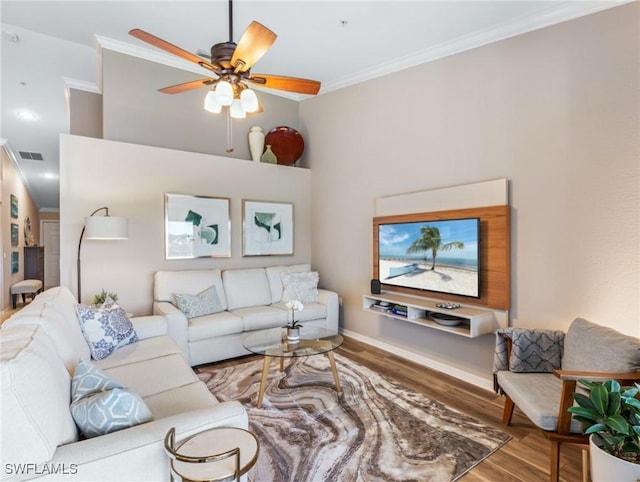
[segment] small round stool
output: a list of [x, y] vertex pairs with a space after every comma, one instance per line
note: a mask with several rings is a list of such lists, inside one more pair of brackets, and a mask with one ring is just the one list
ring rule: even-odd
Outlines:
[[241, 476], [247, 473], [257, 461], [259, 449], [258, 441], [254, 434], [246, 430], [233, 427], [219, 427], [203, 431], [185, 439], [176, 447], [175, 442], [175, 428], [171, 428], [167, 434], [164, 441], [165, 450], [170, 457], [171, 481], [175, 476], [186, 482], [207, 482], [232, 480], [239, 481]]

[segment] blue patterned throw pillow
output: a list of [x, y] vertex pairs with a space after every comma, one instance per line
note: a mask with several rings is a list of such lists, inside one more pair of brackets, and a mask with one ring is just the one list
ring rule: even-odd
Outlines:
[[72, 382], [72, 396], [71, 413], [78, 428], [85, 437], [90, 438], [137, 425], [152, 420], [151, 412], [140, 396], [130, 389], [125, 388], [118, 382], [110, 378], [101, 370], [87, 360], [79, 360]]
[[181, 294], [175, 294], [177, 308], [185, 314], [188, 320], [189, 319], [210, 314], [217, 313], [223, 311], [219, 298], [214, 285], [195, 295]]
[[100, 307], [78, 304], [76, 309], [83, 334], [89, 346], [93, 358], [98, 360], [106, 357], [119, 348], [138, 341], [138, 337], [133, 325], [127, 316], [124, 310], [114, 303], [106, 307]]

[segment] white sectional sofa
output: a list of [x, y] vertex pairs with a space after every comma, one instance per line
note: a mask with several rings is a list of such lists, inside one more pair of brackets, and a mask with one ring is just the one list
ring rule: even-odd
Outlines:
[[[309, 264], [292, 265], [245, 269], [177, 271], [159, 271], [155, 274], [153, 314], [165, 316], [169, 321], [169, 333], [180, 347], [191, 366], [242, 356], [250, 353], [242, 346], [242, 341], [249, 331], [283, 326], [290, 320], [291, 314], [286, 308], [282, 297], [287, 288], [283, 283], [283, 278], [287, 279], [286, 273], [298, 274], [311, 273]], [[313, 326], [338, 331], [339, 315], [339, 299], [336, 293], [322, 289], [317, 289], [317, 302], [304, 302], [304, 310], [296, 313], [296, 319], [301, 321], [304, 326]], [[215, 287], [222, 311], [189, 319], [176, 306], [176, 294], [196, 295], [211, 287]]]
[[0, 475], [1, 480], [38, 480], [169, 481], [169, 464], [163, 449], [163, 439], [170, 428], [176, 427], [177, 440], [206, 429], [218, 426], [249, 427], [246, 411], [239, 402], [219, 402], [199, 380], [183, 356], [181, 349], [167, 333], [176, 330], [169, 327], [172, 317], [151, 316], [132, 319], [139, 341], [121, 348], [103, 359], [91, 361], [109, 376], [140, 395], [152, 414], [152, 421], [89, 439], [81, 439], [70, 410], [70, 382], [78, 361], [90, 358], [90, 350], [84, 339], [75, 311], [76, 301], [67, 288], [57, 287], [46, 291], [3, 324], [0, 331], [1, 420]]

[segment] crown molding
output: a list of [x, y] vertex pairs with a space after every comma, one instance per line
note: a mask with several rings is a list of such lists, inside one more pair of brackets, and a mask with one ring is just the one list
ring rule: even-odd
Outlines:
[[[573, 1], [553, 6], [534, 15], [508, 22], [490, 29], [476, 32], [435, 46], [412, 53], [375, 67], [363, 70], [333, 82], [322, 83], [320, 95], [443, 58], [513, 37], [629, 3], [637, 0], [598, 0], [594, 1]], [[106, 49], [201, 75], [211, 77], [210, 71], [173, 55], [101, 36], [95, 36], [100, 61], [102, 49]], [[267, 89], [252, 85], [255, 90], [298, 101], [306, 99], [311, 96]], [[99, 68], [103, 62], [98, 61]]]
[[323, 83], [321, 94], [333, 91], [439, 59], [503, 40], [588, 15], [636, 1], [637, 0], [618, 0], [612, 1], [603, 0], [592, 2], [568, 2], [560, 6], [554, 6], [540, 12], [536, 15], [505, 23], [497, 27], [472, 33], [449, 42], [445, 42], [440, 44], [405, 56], [370, 69], [366, 69], [334, 82]]
[[[161, 64], [178, 69], [195, 73], [204, 77], [211, 78], [212, 74], [210, 70], [200, 67], [193, 63], [163, 52], [152, 50], [120, 41], [97, 35], [94, 36], [98, 49], [99, 65], [101, 66], [102, 49], [105, 49], [124, 54], [145, 60]], [[298, 101], [306, 97], [294, 93], [271, 90], [252, 83], [251, 88], [258, 91]]]

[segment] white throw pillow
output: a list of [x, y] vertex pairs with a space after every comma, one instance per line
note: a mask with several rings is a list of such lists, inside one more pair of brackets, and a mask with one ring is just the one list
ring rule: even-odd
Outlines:
[[83, 334], [89, 346], [91, 354], [94, 359], [103, 359], [119, 348], [137, 342], [138, 338], [134, 328], [125, 311], [118, 305], [114, 303], [105, 308], [81, 304], [77, 305], [76, 310]]
[[281, 276], [283, 287], [283, 292], [281, 302], [285, 302], [297, 300], [304, 304], [307, 303], [317, 303], [319, 298], [317, 286], [319, 281], [319, 276], [318, 272], [292, 272], [282, 271]]
[[217, 313], [223, 311], [221, 303], [217, 294], [215, 286], [212, 286], [196, 295], [182, 294], [175, 294], [176, 305], [185, 315], [189, 319], [210, 314]]
[[72, 397], [71, 412], [75, 422], [81, 432], [85, 437], [90, 438], [128, 428], [152, 420], [151, 412], [140, 396], [130, 389], [125, 388], [118, 382], [110, 378], [99, 368], [86, 360], [79, 360], [71, 385]]

